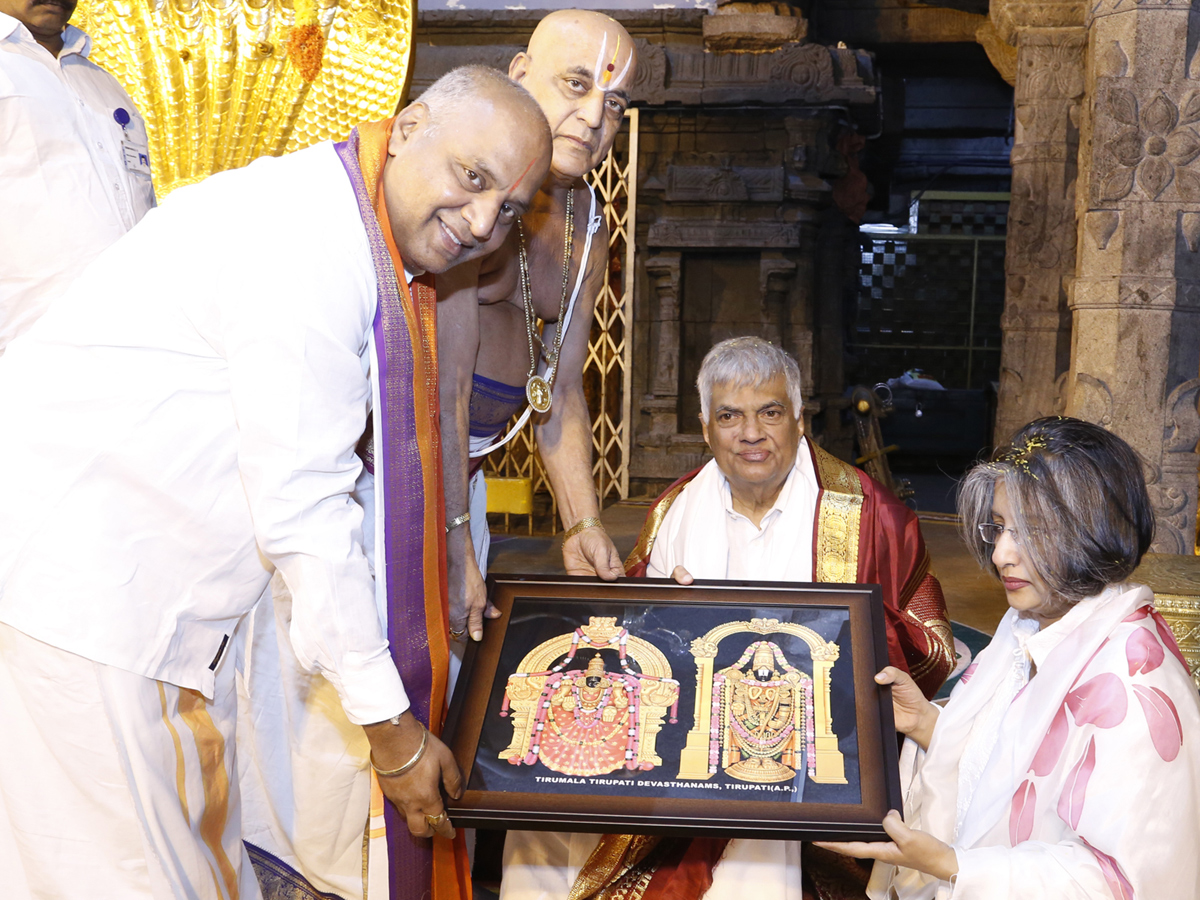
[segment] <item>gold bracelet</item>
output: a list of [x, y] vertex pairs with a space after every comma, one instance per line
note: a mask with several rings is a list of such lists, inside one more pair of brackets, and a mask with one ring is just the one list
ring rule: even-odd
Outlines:
[[420, 760], [425, 752], [429, 733], [427, 729], [424, 729], [421, 743], [415, 754], [404, 764], [400, 767], [388, 770], [380, 769], [375, 763], [373, 757], [373, 752], [369, 754], [370, 764], [378, 776], [383, 777], [392, 777], [401, 775], [413, 768]]
[[445, 531], [447, 534], [453, 529], [470, 521], [471, 516], [469, 510], [451, 520], [445, 525]]
[[584, 517], [564, 533], [564, 542], [574, 536], [587, 529], [597, 527], [604, 528], [600, 519], [595, 517]]

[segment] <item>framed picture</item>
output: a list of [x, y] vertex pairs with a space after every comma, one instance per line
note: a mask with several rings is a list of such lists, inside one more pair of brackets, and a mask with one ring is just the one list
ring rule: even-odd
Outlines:
[[488, 579], [490, 598], [502, 615], [486, 624], [484, 641], [469, 647], [450, 707], [446, 736], [467, 785], [461, 800], [446, 803], [455, 826], [805, 840], [886, 840], [881, 821], [889, 809], [901, 808], [897, 742], [889, 687], [877, 686], [872, 676], [887, 662], [883, 607], [878, 586], [708, 581], [685, 587], [664, 579], [626, 579], [611, 583], [581, 577], [493, 576]]

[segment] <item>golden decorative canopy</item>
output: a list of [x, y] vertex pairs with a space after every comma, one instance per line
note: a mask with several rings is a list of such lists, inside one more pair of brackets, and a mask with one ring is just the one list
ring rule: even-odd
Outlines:
[[262, 155], [279, 155], [329, 139], [344, 139], [354, 124], [388, 117], [403, 96], [410, 67], [415, 4], [409, 0], [80, 0], [73, 22], [93, 38], [91, 59], [112, 73], [129, 92], [147, 122], [155, 187], [159, 197], [220, 170], [239, 167]]

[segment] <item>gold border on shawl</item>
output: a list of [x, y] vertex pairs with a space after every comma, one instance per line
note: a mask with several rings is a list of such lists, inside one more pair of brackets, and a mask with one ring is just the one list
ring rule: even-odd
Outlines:
[[674, 487], [658, 500], [649, 513], [647, 519], [639, 533], [637, 543], [626, 559], [624, 564], [626, 571], [643, 562], [647, 562], [660, 528], [671, 506], [680, 494], [690, 483], [690, 480]]
[[921, 625], [930, 637], [930, 648], [925, 658], [919, 663], [910, 667], [910, 674], [915, 681], [925, 676], [938, 665], [949, 662], [951, 670], [957, 657], [954, 649], [952, 627], [946, 620], [938, 618], [924, 620], [908, 610], [904, 610], [904, 614]]
[[957, 660], [951, 623], [938, 613], [946, 606], [938, 607], [927, 594], [921, 594], [921, 587], [926, 583], [926, 579], [937, 579], [932, 569], [930, 556], [927, 550], [905, 588], [901, 601], [902, 613], [920, 625], [927, 636], [929, 647], [926, 657], [910, 668], [910, 673], [915, 680], [921, 679], [941, 665], [948, 666], [946, 672], [952, 671]]
[[856, 583], [858, 570], [859, 534], [864, 497], [857, 470], [818, 447], [810, 442], [821, 493], [817, 518], [813, 572], [814, 581], [829, 583]]
[[645, 860], [660, 842], [661, 838], [647, 835], [604, 835], [578, 874], [566, 900], [641, 900], [658, 865], [639, 873], [634, 885], [623, 885], [624, 878]]
[[936, 577], [931, 568], [931, 560], [927, 549], [922, 559], [916, 567], [903, 588], [898, 602], [901, 609], [906, 609], [928, 574]]

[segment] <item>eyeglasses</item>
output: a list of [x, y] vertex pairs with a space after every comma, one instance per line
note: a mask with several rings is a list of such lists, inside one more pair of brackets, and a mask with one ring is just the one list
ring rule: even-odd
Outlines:
[[1014, 542], [1017, 546], [1021, 546], [1021, 538], [1018, 532], [1015, 530], [996, 523], [979, 523], [977, 526], [982, 539], [987, 545], [994, 545], [999, 540], [1001, 535], [1006, 531], [1012, 536]]

